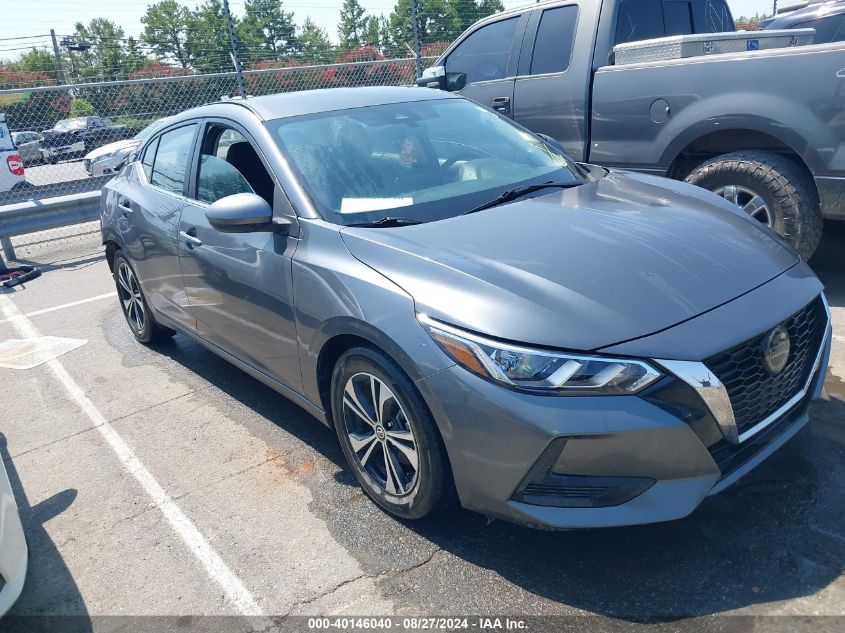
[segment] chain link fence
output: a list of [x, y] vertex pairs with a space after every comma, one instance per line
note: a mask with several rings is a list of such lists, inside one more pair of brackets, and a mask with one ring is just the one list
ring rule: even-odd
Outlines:
[[[199, 75], [170, 68], [171, 76], [140, 77], [131, 80], [52, 86], [38, 86], [0, 90], [0, 112], [4, 113], [25, 169], [24, 178], [9, 190], [0, 191], [0, 207], [14, 203], [98, 190], [122, 165], [146, 127], [156, 121], [194, 107], [237, 94], [236, 74], [232, 72]], [[412, 84], [415, 78], [415, 58], [402, 58], [319, 65], [299, 65], [287, 64], [243, 72], [247, 93], [254, 96], [320, 88]], [[80, 111], [87, 112], [86, 116], [69, 116]], [[426, 57], [424, 65], [434, 60]]]

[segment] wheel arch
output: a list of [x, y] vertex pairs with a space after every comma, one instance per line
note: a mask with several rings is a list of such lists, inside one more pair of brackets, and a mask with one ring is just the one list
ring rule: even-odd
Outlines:
[[338, 317], [328, 321], [314, 335], [311, 345], [312, 349], [319, 349], [314, 366], [314, 375], [320, 405], [325, 412], [328, 423], [332, 425], [331, 396], [331, 379], [336, 363], [343, 353], [357, 346], [364, 346], [374, 348], [387, 356], [396, 363], [403, 372], [415, 383], [426, 375], [408, 353], [387, 334], [371, 324], [356, 318], [348, 317]]
[[678, 137], [675, 142], [666, 149], [661, 164], [668, 164], [667, 176], [677, 179], [683, 179], [697, 167], [707, 160], [726, 153], [747, 150], [769, 151], [788, 157], [813, 178], [810, 166], [813, 157], [803, 155], [796, 148], [806, 143], [796, 138], [788, 138], [769, 129], [762, 130], [755, 126], [735, 127], [726, 128], [713, 125], [702, 129], [690, 129]]

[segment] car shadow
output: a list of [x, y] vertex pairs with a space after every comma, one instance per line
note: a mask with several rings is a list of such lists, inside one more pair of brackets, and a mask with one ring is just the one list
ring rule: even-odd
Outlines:
[[827, 297], [831, 307], [845, 307], [845, 264], [845, 221], [826, 221], [824, 228], [824, 236], [821, 244], [808, 263], [824, 284]]
[[0, 623], [0, 630], [11, 633], [35, 631], [58, 630], [69, 633], [89, 633], [93, 630], [86, 606], [71, 572], [64, 561], [56, 545], [45, 528], [45, 524], [68, 509], [77, 498], [77, 490], [70, 488], [57, 493], [33, 506], [30, 503], [8, 450], [6, 437], [0, 432], [0, 456], [6, 469], [17, 504], [29, 551], [29, 556], [26, 580], [20, 597]]

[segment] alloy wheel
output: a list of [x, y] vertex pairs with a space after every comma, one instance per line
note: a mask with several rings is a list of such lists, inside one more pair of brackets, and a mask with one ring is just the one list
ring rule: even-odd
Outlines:
[[773, 224], [773, 217], [764, 199], [758, 194], [749, 188], [739, 185], [727, 185], [715, 189], [714, 193], [721, 196], [733, 204], [740, 207], [753, 218], [764, 224], [772, 228]]
[[419, 468], [418, 445], [405, 411], [392, 390], [382, 381], [372, 374], [361, 372], [350, 377], [344, 388], [342, 405], [344, 429], [355, 457], [363, 470], [389, 494], [400, 496], [409, 494], [417, 484]]
[[146, 314], [139, 284], [131, 268], [125, 262], [121, 262], [118, 267], [117, 276], [119, 296], [124, 309], [127, 320], [134, 331], [139, 333], [143, 331], [146, 324]]

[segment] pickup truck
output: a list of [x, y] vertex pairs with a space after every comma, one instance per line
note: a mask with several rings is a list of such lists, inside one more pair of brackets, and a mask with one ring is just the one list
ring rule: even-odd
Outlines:
[[66, 119], [59, 121], [50, 130], [44, 130], [41, 144], [43, 159], [54, 164], [61, 159], [81, 157], [92, 150], [109, 143], [126, 138], [128, 132], [126, 126], [111, 123], [109, 119], [97, 116], [85, 116]]
[[421, 85], [457, 92], [493, 109], [533, 131], [555, 139], [574, 160], [683, 179], [709, 189], [736, 204], [787, 239], [807, 259], [821, 240], [822, 218], [845, 219], [845, 42], [758, 50], [749, 41], [748, 50], [614, 65], [615, 45], [667, 36], [734, 31], [733, 18], [724, 0], [556, 0], [498, 13], [474, 24], [451, 45], [417, 83]]

